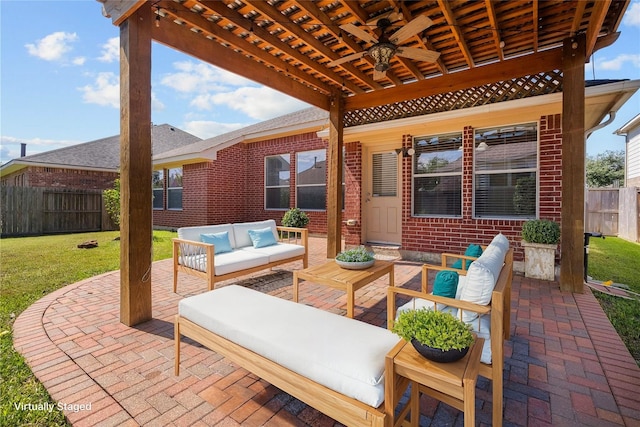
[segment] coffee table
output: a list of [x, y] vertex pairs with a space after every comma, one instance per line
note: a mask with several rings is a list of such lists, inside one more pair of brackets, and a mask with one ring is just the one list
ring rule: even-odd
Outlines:
[[389, 275], [389, 286], [394, 286], [394, 263], [389, 261], [375, 260], [374, 265], [366, 269], [360, 270], [351, 270], [340, 267], [333, 259], [323, 264], [314, 266], [301, 270], [295, 270], [293, 273], [293, 301], [298, 302], [299, 281], [304, 280], [320, 284], [345, 291], [347, 295], [347, 317], [353, 318], [354, 312], [354, 292], [377, 279], [387, 274]]

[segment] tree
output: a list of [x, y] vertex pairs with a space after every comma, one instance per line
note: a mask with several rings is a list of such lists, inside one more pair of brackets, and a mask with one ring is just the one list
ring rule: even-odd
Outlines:
[[625, 154], [623, 150], [616, 151], [608, 150], [595, 156], [587, 156], [586, 167], [586, 178], [587, 186], [591, 188], [605, 187], [613, 185], [615, 181], [624, 181], [624, 175]]
[[110, 217], [117, 226], [121, 225], [120, 224], [120, 180], [116, 178], [112, 189], [108, 189], [103, 192], [103, 196], [106, 210]]

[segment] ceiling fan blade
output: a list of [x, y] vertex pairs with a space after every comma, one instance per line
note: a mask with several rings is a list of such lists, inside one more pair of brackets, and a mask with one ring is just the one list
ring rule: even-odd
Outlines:
[[398, 47], [396, 51], [396, 55], [412, 59], [419, 61], [431, 62], [435, 62], [439, 58], [440, 54], [439, 52], [423, 49], [408, 47]]
[[379, 41], [370, 34], [364, 30], [354, 25], [349, 23], [350, 24], [345, 24], [340, 26], [341, 29], [355, 36], [364, 41], [375, 44]]
[[433, 25], [433, 21], [425, 15], [420, 15], [401, 28], [390, 37], [390, 41], [395, 44], [398, 44], [415, 35], [429, 27]]
[[374, 69], [373, 76], [374, 81], [378, 81], [383, 79], [386, 75], [386, 71], [379, 71]]
[[330, 66], [328, 67], [339, 65], [343, 63], [351, 61], [360, 58], [364, 56], [369, 52], [365, 51], [362, 51], [364, 52], [360, 52], [343, 57], [330, 62], [325, 65]]

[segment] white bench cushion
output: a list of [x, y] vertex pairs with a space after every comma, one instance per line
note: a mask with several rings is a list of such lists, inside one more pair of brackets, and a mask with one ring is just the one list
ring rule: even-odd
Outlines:
[[301, 304], [275, 297], [235, 285], [231, 285], [181, 300], [179, 304], [179, 315], [214, 333], [227, 339], [315, 382], [374, 407], [378, 407], [384, 400], [384, 368], [385, 356], [400, 339], [388, 330]]
[[270, 262], [274, 262], [298, 256], [304, 255], [305, 251], [304, 246], [285, 243], [276, 243], [278, 244], [260, 248], [248, 247], [241, 248], [240, 250], [267, 256]]
[[214, 256], [214, 274], [218, 276], [268, 264], [270, 259], [267, 255], [240, 250], [233, 250], [235, 251], [218, 254]]
[[254, 246], [248, 232], [250, 230], [256, 230], [263, 229], [267, 227], [272, 228], [276, 242], [278, 239], [276, 224], [275, 220], [264, 220], [266, 221], [250, 222], [233, 224], [232, 226], [234, 230], [235, 240], [236, 244], [235, 248], [242, 248], [250, 246]]

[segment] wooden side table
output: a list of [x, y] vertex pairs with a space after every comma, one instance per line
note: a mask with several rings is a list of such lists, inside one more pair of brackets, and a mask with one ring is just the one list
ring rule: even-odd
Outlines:
[[389, 275], [389, 286], [394, 286], [394, 263], [389, 261], [375, 260], [374, 265], [366, 269], [360, 270], [350, 270], [342, 268], [332, 260], [323, 264], [314, 266], [301, 270], [294, 270], [293, 275], [293, 301], [298, 303], [298, 297], [299, 281], [304, 280], [320, 284], [345, 291], [347, 295], [347, 317], [353, 318], [354, 312], [354, 295], [356, 291], [377, 279], [385, 275]]
[[[385, 411], [392, 421], [392, 427], [404, 425], [407, 414], [411, 414], [411, 426], [418, 426], [420, 414], [419, 402], [420, 393], [425, 393], [464, 412], [464, 427], [475, 427], [475, 391], [481, 354], [484, 342], [483, 338], [476, 338], [465, 357], [458, 361], [450, 363], [438, 363], [427, 360], [416, 351], [410, 343], [402, 341], [387, 354], [385, 364]], [[396, 406], [409, 384], [411, 384], [411, 393], [409, 401], [406, 406], [401, 409], [397, 421], [394, 417]]]

